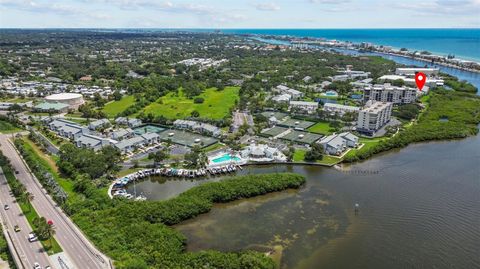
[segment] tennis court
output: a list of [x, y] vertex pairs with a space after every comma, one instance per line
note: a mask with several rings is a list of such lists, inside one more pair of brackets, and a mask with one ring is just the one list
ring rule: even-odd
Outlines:
[[307, 121], [296, 119], [289, 118], [276, 124], [279, 126], [287, 127], [292, 128], [299, 128], [303, 130], [304, 130], [315, 124], [314, 122]]
[[323, 137], [322, 135], [306, 132], [294, 130], [291, 131], [291, 132], [280, 138], [281, 139], [296, 142], [294, 143], [307, 144], [311, 144]]
[[263, 135], [270, 137], [274, 137], [288, 130], [288, 128], [276, 126], [275, 127], [268, 129], [262, 132], [262, 136]]
[[159, 133], [161, 141], [166, 141], [170, 140], [172, 143], [189, 147], [194, 147], [192, 146], [198, 145], [202, 148], [212, 145], [218, 142], [218, 140], [214, 138], [204, 136], [186, 131], [183, 130], [169, 129]]

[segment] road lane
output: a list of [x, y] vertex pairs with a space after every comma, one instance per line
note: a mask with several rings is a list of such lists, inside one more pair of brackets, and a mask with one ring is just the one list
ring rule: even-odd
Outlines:
[[[47, 254], [39, 241], [31, 242], [28, 241], [28, 235], [32, 230], [27, 220], [23, 214], [20, 207], [17, 203], [15, 198], [11, 192], [3, 172], [0, 168], [0, 190], [1, 216], [5, 227], [9, 233], [20, 257], [26, 268], [33, 268], [33, 264], [36, 262], [43, 266], [51, 264]], [[22, 229], [18, 232], [13, 231], [16, 224]], [[5, 203], [9, 205], [10, 209], [6, 210], [4, 208]]]
[[77, 268], [86, 269], [109, 268], [109, 262], [107, 258], [97, 251], [81, 232], [63, 212], [60, 208], [47, 193], [36, 179], [34, 179], [6, 135], [0, 135], [0, 148], [10, 160], [12, 165], [18, 172], [17, 177], [35, 197], [32, 204], [40, 215], [44, 217], [48, 220], [52, 220], [56, 229], [56, 238], [64, 251]]

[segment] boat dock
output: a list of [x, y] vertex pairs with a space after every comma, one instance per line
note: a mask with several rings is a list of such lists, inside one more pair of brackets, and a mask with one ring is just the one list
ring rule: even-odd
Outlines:
[[147, 198], [143, 196], [134, 197], [126, 191], [126, 186], [131, 183], [135, 183], [137, 180], [141, 180], [148, 177], [153, 176], [175, 177], [180, 178], [193, 178], [209, 176], [224, 175], [235, 172], [239, 169], [242, 169], [240, 165], [230, 164], [222, 166], [202, 168], [200, 169], [194, 169], [160, 168], [145, 169], [128, 175], [124, 177], [118, 179], [113, 182], [108, 190], [108, 194], [110, 198], [117, 197], [123, 197], [129, 199], [141, 200], [145, 200]]

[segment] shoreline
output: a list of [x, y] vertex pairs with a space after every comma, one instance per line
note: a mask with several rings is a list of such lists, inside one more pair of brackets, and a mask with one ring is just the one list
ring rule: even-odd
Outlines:
[[[433, 65], [437, 64], [443, 66], [460, 70], [480, 74], [480, 60], [473, 60], [462, 58], [457, 58], [449, 59], [445, 56], [439, 55], [426, 50], [425, 51], [429, 53], [424, 55], [437, 60], [429, 59], [420, 55], [412, 55], [400, 53], [400, 50], [392, 48], [388, 51], [376, 49], [379, 48], [391, 47], [380, 44], [372, 44], [372, 46], [367, 48], [360, 48], [361, 43], [335, 40], [329, 40], [324, 38], [312, 37], [277, 36], [277, 37], [271, 35], [249, 34], [238, 34], [239, 36], [243, 36], [253, 38], [257, 41], [273, 45], [286, 46], [292, 47], [299, 44], [307, 46], [307, 48], [316, 47], [322, 47], [326, 49], [334, 49], [349, 50], [361, 53], [376, 53], [385, 55], [396, 56], [421, 61]], [[457, 65], [453, 63], [455, 59], [467, 63], [472, 63], [478, 67], [478, 69]], [[275, 44], [269, 41], [277, 41], [286, 42], [286, 44]], [[410, 48], [408, 48], [407, 53], [411, 53]], [[441, 62], [443, 61], [451, 61], [449, 62]], [[414, 51], [418, 51], [413, 49], [412, 49]]]

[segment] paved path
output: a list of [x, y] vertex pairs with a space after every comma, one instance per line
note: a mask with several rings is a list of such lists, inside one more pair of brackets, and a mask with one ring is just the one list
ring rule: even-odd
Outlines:
[[[4, 227], [9, 234], [20, 258], [26, 269], [27, 268], [33, 268], [33, 264], [36, 262], [43, 266], [51, 264], [47, 254], [39, 241], [31, 242], [28, 241], [28, 235], [32, 230], [32, 229], [24, 216], [11, 191], [8, 185], [5, 177], [0, 168], [0, 191], [1, 213], [2, 221], [4, 221]], [[20, 227], [21, 231], [17, 232], [13, 231], [16, 224]], [[10, 205], [10, 210], [4, 210], [4, 206], [6, 204]]]
[[17, 177], [25, 186], [27, 190], [34, 195], [34, 199], [32, 203], [39, 215], [44, 217], [48, 220], [52, 220], [56, 228], [56, 238], [64, 251], [68, 256], [76, 268], [83, 269], [109, 268], [109, 260], [96, 249], [66, 215], [41, 186], [39, 182], [32, 175], [6, 135], [0, 135], [0, 148], [5, 156], [9, 158], [13, 167], [19, 172]]

